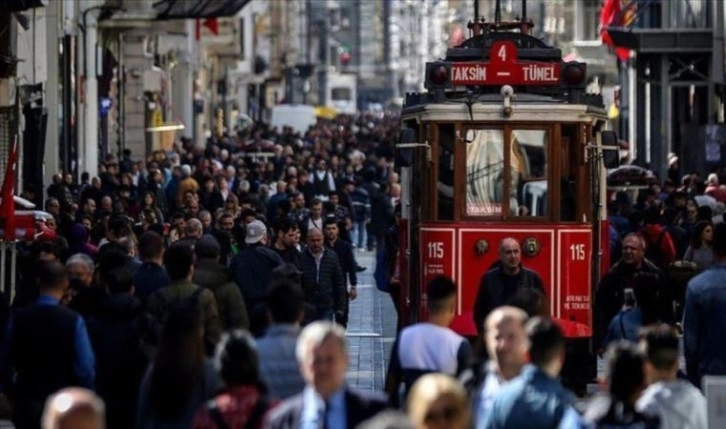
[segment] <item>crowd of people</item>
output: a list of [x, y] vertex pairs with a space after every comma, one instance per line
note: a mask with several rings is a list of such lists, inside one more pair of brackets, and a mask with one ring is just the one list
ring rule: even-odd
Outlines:
[[[706, 428], [706, 404], [700, 391], [702, 376], [723, 374], [726, 351], [717, 339], [726, 297], [718, 288], [726, 279], [726, 226], [723, 222], [724, 193], [717, 174], [704, 182], [690, 174], [677, 188], [672, 179], [651, 187], [632, 204], [627, 194], [617, 194], [610, 207], [612, 267], [603, 278], [594, 299], [594, 341], [608, 362], [601, 395], [582, 403], [559, 381], [567, 349], [561, 326], [547, 316], [545, 289], [537, 273], [522, 266], [520, 242], [510, 237], [499, 243], [499, 261], [482, 277], [473, 315], [481, 340], [474, 345], [448, 328], [456, 313], [458, 286], [442, 276], [427, 284], [428, 321], [399, 329], [390, 360], [385, 389], [380, 396], [353, 391], [345, 382], [349, 356], [345, 330], [351, 301], [357, 298], [358, 254], [374, 250], [395, 258], [395, 227], [401, 188], [392, 160], [399, 119], [391, 114], [362, 114], [321, 121], [305, 133], [252, 124], [237, 137], [211, 138], [203, 148], [184, 138], [172, 151], [157, 151], [149, 159], [137, 160], [128, 152], [105, 160], [98, 177], [57, 175], [46, 190], [45, 209], [54, 217], [46, 224], [56, 235], [22, 244], [17, 293], [4, 313], [0, 359], [0, 411], [17, 429], [86, 428], [418, 428]], [[395, 263], [381, 274], [392, 296], [397, 293]], [[687, 380], [680, 366], [679, 328], [684, 332]], [[25, 197], [33, 201], [40, 190], [25, 189]]]
[[[57, 174], [46, 190], [24, 189], [24, 197], [32, 201], [43, 191], [50, 232], [37, 241], [19, 243], [20, 258], [16, 294], [4, 311], [0, 363], [1, 399], [16, 428], [40, 428], [44, 405], [51, 408], [63, 398], [83, 398], [93, 412], [102, 402], [108, 428], [215, 427], [260, 427], [268, 409], [304, 390], [319, 369], [300, 372], [299, 365], [332, 336], [343, 345], [349, 305], [357, 296], [357, 274], [367, 269], [358, 264], [355, 256], [382, 246], [401, 192], [393, 167], [393, 146], [400, 119], [393, 113], [362, 114], [321, 121], [302, 134], [289, 128], [273, 129], [262, 123], [250, 124], [237, 135], [211, 138], [202, 148], [185, 138], [170, 151], [157, 151], [147, 159], [139, 159], [127, 150], [120, 159], [110, 156], [100, 165], [98, 178], [82, 174], [80, 184], [69, 174]], [[312, 329], [308, 347], [296, 346], [303, 325]], [[73, 391], [57, 399], [65, 387], [84, 388], [96, 393]], [[223, 390], [213, 407], [207, 402]], [[343, 382], [336, 373], [327, 383]]]

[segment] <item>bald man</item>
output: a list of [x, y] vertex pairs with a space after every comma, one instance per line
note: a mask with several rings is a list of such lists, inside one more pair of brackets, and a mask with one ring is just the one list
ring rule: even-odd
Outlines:
[[61, 390], [53, 395], [47, 400], [43, 414], [42, 421], [42, 429], [105, 429], [105, 409], [103, 401], [91, 391], [86, 389], [73, 387]]
[[318, 319], [332, 321], [343, 324], [348, 301], [347, 288], [338, 257], [334, 251], [325, 247], [323, 233], [318, 229], [310, 229], [307, 234], [307, 248], [301, 253], [302, 277], [302, 284], [307, 302], [318, 309]]
[[520, 296], [527, 293], [530, 288], [544, 295], [544, 285], [539, 275], [534, 271], [523, 267], [521, 261], [521, 248], [519, 242], [513, 238], [506, 238], [501, 241], [499, 249], [499, 264], [484, 274], [481, 279], [474, 307], [474, 321], [478, 331], [481, 335], [484, 320], [493, 309], [500, 306], [510, 304], [514, 301], [519, 300]]
[[527, 349], [528, 345], [524, 326], [528, 318], [527, 314], [524, 310], [509, 306], [503, 306], [495, 309], [489, 314], [483, 326], [484, 330], [483, 339], [490, 359], [461, 375], [460, 380], [470, 393], [474, 415], [474, 422], [481, 421], [489, 411], [494, 397], [501, 387], [518, 375], [527, 361]]

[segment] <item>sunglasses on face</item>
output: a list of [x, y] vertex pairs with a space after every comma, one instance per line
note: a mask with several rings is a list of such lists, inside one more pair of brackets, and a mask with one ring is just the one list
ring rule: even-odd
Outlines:
[[440, 410], [432, 410], [427, 413], [424, 419], [427, 424], [443, 421], [449, 422], [453, 420], [459, 416], [460, 412], [459, 408], [453, 407], [447, 407]]

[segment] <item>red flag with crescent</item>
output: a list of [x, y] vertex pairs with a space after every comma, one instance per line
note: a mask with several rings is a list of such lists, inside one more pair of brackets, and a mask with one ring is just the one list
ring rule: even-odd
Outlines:
[[15, 210], [14, 193], [18, 160], [17, 136], [9, 153], [2, 188], [0, 192], [0, 196], [3, 200], [0, 204], [0, 223], [2, 224], [4, 232], [3, 237], [4, 241], [11, 241], [15, 240]]
[[621, 61], [626, 61], [630, 56], [630, 50], [626, 48], [616, 46], [608, 31], [608, 27], [629, 27], [632, 23], [635, 17], [635, 10], [638, 4], [630, 0], [606, 0], [601, 10], [600, 17], [600, 35], [603, 43], [614, 48], [617, 56]]

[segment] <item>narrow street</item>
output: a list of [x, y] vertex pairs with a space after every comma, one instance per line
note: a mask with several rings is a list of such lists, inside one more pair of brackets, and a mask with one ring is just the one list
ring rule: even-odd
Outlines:
[[395, 339], [396, 313], [388, 294], [379, 291], [376, 287], [373, 275], [375, 267], [375, 258], [373, 252], [362, 252], [355, 254], [359, 264], [367, 268], [364, 272], [358, 274], [358, 298], [351, 302], [348, 332], [350, 363], [348, 373], [348, 381], [351, 386], [362, 391], [379, 392], [383, 391], [385, 378], [385, 374], [392, 345]]

